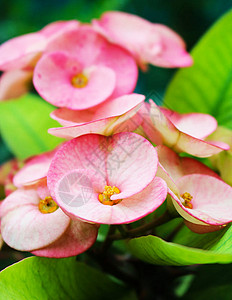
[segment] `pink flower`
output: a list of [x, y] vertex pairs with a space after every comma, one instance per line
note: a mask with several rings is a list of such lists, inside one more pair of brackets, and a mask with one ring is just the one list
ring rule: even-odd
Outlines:
[[62, 35], [67, 31], [73, 29], [78, 28], [79, 22], [74, 20], [70, 21], [65, 21], [55, 22], [48, 25], [41, 30], [35, 33], [26, 34], [12, 39], [6, 42], [0, 46], [0, 70], [5, 71], [16, 69], [32, 69], [38, 60], [42, 53], [47, 47], [48, 43], [60, 35]]
[[0, 215], [1, 217], [1, 232], [4, 241], [11, 247], [21, 251], [29, 251], [38, 256], [55, 257], [67, 257], [77, 255], [87, 250], [96, 240], [98, 230], [97, 226], [82, 222], [78, 220], [71, 220], [58, 206], [53, 200], [45, 186], [43, 189], [42, 199], [38, 190], [32, 188], [24, 189], [19, 189], [12, 193], [2, 202]]
[[164, 179], [168, 186], [168, 193], [171, 195], [173, 204], [180, 215], [187, 221], [186, 224], [190, 229], [199, 233], [209, 232], [220, 229], [224, 225], [232, 221], [232, 188], [221, 180], [219, 176], [210, 169], [198, 161], [191, 158], [179, 158], [177, 154], [165, 146], [159, 146], [158, 151], [159, 161], [161, 165], [157, 173], [157, 175]]
[[134, 131], [141, 124], [142, 120], [138, 113], [139, 109], [145, 98], [145, 96], [137, 94], [131, 94], [108, 100], [90, 110], [76, 111], [63, 108], [55, 110], [50, 116], [64, 126], [64, 127], [48, 129], [48, 132], [56, 136], [69, 139], [90, 133], [96, 133], [106, 135], [111, 135], [115, 133], [129, 131]]
[[11, 247], [21, 251], [29, 251], [38, 256], [55, 257], [66, 257], [79, 254], [87, 250], [96, 241], [98, 226], [88, 224], [78, 220], [71, 220], [58, 206], [51, 196], [46, 183], [47, 170], [57, 149], [29, 159], [21, 170], [15, 175], [13, 180], [15, 185], [21, 187], [12, 193], [2, 202], [0, 214], [1, 218], [1, 230], [4, 241]]
[[141, 110], [141, 114], [143, 115], [144, 121], [142, 125], [145, 133], [150, 140], [157, 145], [164, 144], [171, 148], [177, 152], [185, 152], [198, 157], [207, 157], [228, 149], [229, 149], [229, 145], [221, 142], [207, 142], [203, 140], [205, 138], [215, 130], [217, 126], [216, 120], [210, 115], [198, 113], [184, 114], [180, 114], [157, 106], [152, 100], [150, 103], [146, 103]]
[[118, 44], [123, 47], [124, 47], [133, 54], [140, 66], [145, 69], [147, 63], [163, 67], [187, 67], [192, 65], [192, 59], [185, 49], [185, 44], [181, 37], [173, 31], [164, 25], [152, 23], [137, 16], [122, 12], [107, 12], [102, 15], [101, 20], [94, 20], [92, 23], [94, 28], [107, 37], [111, 41]]
[[136, 64], [132, 56], [123, 49], [115, 45], [110, 43], [103, 37], [88, 26], [83, 26], [76, 30], [68, 31], [48, 45], [47, 50], [47, 54], [40, 59], [36, 66], [33, 79], [35, 87], [40, 95], [49, 102], [59, 107], [66, 107], [70, 109], [83, 110], [95, 106], [111, 97], [114, 98], [131, 92], [134, 90], [137, 80], [138, 72]]
[[130, 223], [152, 212], [164, 202], [167, 192], [167, 188], [165, 183], [162, 179], [155, 177], [157, 169], [158, 160], [156, 151], [152, 145], [144, 138], [134, 133], [119, 133], [111, 137], [92, 134], [81, 136], [65, 143], [57, 152], [52, 162], [48, 172], [48, 186], [54, 198], [60, 207], [73, 219], [81, 219], [90, 222], [105, 224], [113, 224]]

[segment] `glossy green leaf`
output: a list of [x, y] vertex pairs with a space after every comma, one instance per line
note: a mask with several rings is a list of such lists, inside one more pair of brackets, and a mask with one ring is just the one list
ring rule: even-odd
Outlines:
[[62, 140], [47, 133], [48, 128], [55, 127], [59, 124], [48, 116], [54, 108], [54, 107], [35, 95], [27, 94], [18, 99], [2, 102], [0, 104], [0, 131], [4, 140], [12, 152], [20, 159], [24, 159], [30, 156], [38, 154], [52, 149], [60, 143]]
[[179, 112], [201, 112], [213, 115], [218, 121], [218, 123], [227, 127], [232, 128], [232, 120], [231, 116], [232, 106], [232, 37], [231, 33], [232, 31], [232, 11], [230, 11], [217, 22], [200, 41], [193, 50], [192, 53], [194, 61], [194, 65], [192, 67], [179, 70], [169, 86], [164, 99], [164, 105]]
[[136, 256], [140, 259], [149, 263], [160, 265], [174, 265], [178, 266], [183, 265], [202, 264], [219, 263], [228, 263], [232, 262], [232, 250], [230, 254], [229, 251], [225, 251], [225, 254], [221, 249], [217, 251], [204, 250], [185, 246], [178, 244], [164, 241], [160, 238], [153, 236], [145, 236], [130, 240], [128, 245], [130, 252]]
[[86, 300], [95, 299], [106, 300], [110, 299], [115, 300], [136, 300], [135, 294], [127, 290], [126, 287], [117, 282], [113, 281], [110, 277], [82, 263], [76, 261], [75, 257], [64, 259], [55, 259], [35, 257], [30, 257], [3, 270], [0, 274], [0, 291], [1, 299], [10, 300], [14, 299], [21, 300], [29, 299], [40, 300], [48, 300], [52, 299], [61, 300], [65, 299], [76, 300]]

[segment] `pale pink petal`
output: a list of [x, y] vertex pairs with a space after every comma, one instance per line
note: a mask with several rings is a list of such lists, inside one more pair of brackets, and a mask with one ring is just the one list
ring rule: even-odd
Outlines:
[[96, 225], [92, 225], [78, 220], [71, 220], [70, 224], [67, 229], [61, 237], [53, 243], [46, 247], [38, 250], [32, 251], [33, 254], [38, 256], [58, 258], [74, 256], [84, 252], [93, 245], [97, 237], [98, 229]]
[[154, 178], [157, 170], [158, 160], [157, 153], [155, 149], [146, 139], [139, 135], [132, 133], [127, 133], [123, 132], [113, 136], [109, 148], [110, 150], [107, 156], [106, 173], [107, 171], [107, 180], [109, 185], [118, 187], [121, 193], [111, 196], [112, 200], [127, 198], [142, 191]]
[[89, 26], [81, 26], [79, 29], [67, 32], [49, 44], [46, 51], [49, 52], [60, 51], [64, 51], [82, 63], [83, 67], [96, 66], [104, 66], [113, 70], [116, 75], [116, 85], [112, 97], [117, 97], [132, 92], [136, 86], [138, 74], [138, 70], [134, 59], [128, 52], [114, 44], [109, 43], [104, 37], [95, 31]]
[[8, 99], [17, 98], [21, 96], [27, 92], [30, 88], [32, 80], [32, 72], [28, 71], [18, 70], [12, 70], [4, 73], [3, 74], [0, 79], [0, 101]]
[[173, 197], [177, 203], [181, 208], [180, 214], [189, 221], [193, 223], [204, 225], [204, 224], [218, 225], [222, 225], [228, 223], [232, 221], [232, 188], [221, 180], [207, 175], [194, 174], [190, 175], [187, 175], [179, 179], [177, 183], [181, 195], [186, 192], [190, 193], [193, 198], [191, 201], [193, 208], [187, 208], [182, 204], [181, 200], [176, 197]]
[[[123, 108], [122, 110], [123, 105], [120, 106], [122, 115], [117, 116], [113, 117], [107, 117], [103, 119], [93, 120], [87, 123], [80, 123], [76, 125], [69, 126], [58, 128], [52, 128], [48, 130], [49, 133], [56, 136], [61, 137], [68, 139], [80, 136], [84, 134], [93, 133], [101, 134], [107, 136], [111, 135], [115, 133], [124, 132], [131, 132], [137, 129], [141, 123], [142, 119], [139, 113], [139, 109], [141, 104], [137, 104], [135, 101], [135, 106], [131, 108], [132, 104], [127, 112]], [[109, 108], [109, 114], [114, 114]], [[119, 98], [126, 98], [126, 96], [123, 96]], [[90, 118], [90, 115], [85, 116]], [[118, 113], [120, 113], [119, 108], [118, 109]], [[66, 117], [68, 114], [66, 110]], [[71, 114], [74, 116], [75, 113]], [[137, 96], [142, 96], [142, 94]], [[121, 104], [119, 100], [119, 104]]]
[[228, 150], [229, 146], [228, 145], [224, 143], [220, 143], [220, 145], [216, 145], [193, 137], [187, 134], [180, 132], [180, 136], [179, 137], [178, 142], [173, 149], [178, 152], [186, 152], [192, 155], [199, 157], [208, 157], [219, 153], [224, 150]]
[[[86, 109], [96, 105], [106, 100], [112, 93], [115, 87], [115, 74], [113, 70], [104, 66], [94, 66], [90, 68], [82, 69], [82, 63], [75, 58], [69, 56], [63, 52], [53, 52], [53, 53], [43, 56], [37, 64], [35, 69], [33, 81], [36, 89], [41, 96], [49, 102], [56, 106], [65, 107], [72, 109]], [[79, 73], [83, 73], [88, 78], [88, 82], [86, 86], [82, 88], [77, 88], [72, 85], [71, 81], [74, 76]]]
[[164, 168], [174, 181], [175, 181], [184, 176], [184, 175], [193, 174], [195, 173], [208, 175], [213, 176], [219, 179], [221, 177], [212, 170], [202, 163], [195, 159], [186, 157], [180, 157], [172, 150], [166, 146], [165, 145], [161, 145], [156, 148], [157, 150], [159, 161], [163, 168]]
[[110, 40], [124, 47], [133, 54], [142, 68], [144, 68], [144, 64], [149, 63], [163, 67], [183, 67], [192, 65], [192, 59], [185, 49], [185, 44], [179, 35], [164, 25], [154, 24], [137, 16], [122, 12], [108, 12], [103, 14], [100, 20], [94, 20], [92, 23], [94, 28]]
[[175, 125], [177, 129], [196, 138], [203, 139], [207, 137], [209, 135], [216, 130], [217, 126], [217, 122], [215, 118], [210, 115], [201, 113], [196, 113], [180, 114], [176, 112], [169, 110], [165, 108], [160, 108], [160, 109], [165, 116]]
[[1, 230], [4, 241], [11, 247], [23, 251], [31, 251], [48, 245], [60, 238], [61, 236], [69, 226], [70, 220], [63, 212], [60, 208], [54, 212], [49, 214], [44, 214], [40, 212], [38, 206], [39, 202], [39, 198], [35, 190], [18, 190], [14, 192], [5, 199], [1, 206]]
[[[143, 127], [145, 132], [149, 139], [154, 143], [158, 145], [160, 144], [164, 144], [173, 149], [177, 152], [186, 152], [192, 155], [200, 157], [208, 157], [218, 153], [224, 150], [227, 150], [229, 146], [225, 144], [218, 146], [194, 137], [181, 131], [162, 113], [161, 108], [157, 106], [154, 102], [150, 101], [150, 103], [144, 107], [144, 110], [148, 110], [150, 115], [150, 119], [148, 123], [146, 122], [147, 114], [143, 123], [147, 125]], [[149, 125], [153, 126], [153, 132], [151, 126]]]
[[72, 110], [65, 108], [61, 108], [57, 109], [51, 113], [51, 117], [59, 122], [61, 125], [66, 126], [73, 125], [79, 123], [85, 123], [97, 120], [113, 117], [119, 116], [126, 113], [136, 107], [139, 109], [139, 105], [142, 103], [145, 98], [145, 95], [135, 94], [126, 95], [116, 98], [110, 99], [94, 107], [95, 108], [80, 111], [76, 110]]
[[31, 33], [29, 34], [23, 35], [12, 39], [6, 42], [0, 46], [0, 69], [5, 71], [15, 69], [33, 67], [34, 63], [39, 57], [40, 53], [45, 49], [46, 43], [46, 39], [42, 34], [38, 33]]
[[13, 182], [15, 186], [20, 187], [25, 185], [29, 185], [33, 184], [37, 181], [47, 176], [47, 173], [51, 162], [57, 150], [57, 149], [38, 155], [32, 158], [28, 159], [24, 167], [17, 172], [13, 179]]
[[56, 184], [63, 175], [75, 169], [86, 169], [94, 171], [94, 174], [101, 176], [104, 180], [106, 177], [105, 173], [106, 165], [106, 157], [109, 143], [107, 138], [103, 136], [99, 135], [91, 134], [87, 134], [89, 135], [84, 135], [66, 142], [57, 152], [50, 166], [47, 177], [48, 187], [54, 197], [54, 189]]
[[[73, 219], [78, 218], [90, 222], [105, 224], [115, 224], [128, 223], [139, 219], [153, 211], [163, 203], [167, 194], [167, 188], [165, 182], [159, 178], [155, 178], [143, 191], [128, 198], [123, 199], [120, 203], [112, 206], [102, 204], [98, 199], [99, 192], [97, 192], [98, 188], [93, 184], [92, 192], [90, 187], [84, 199], [79, 184], [75, 185], [76, 184], [71, 185], [63, 184], [63, 180], [66, 180], [67, 175], [75, 174], [76, 170], [74, 170], [67, 174], [57, 182], [55, 189], [55, 196], [57, 201], [65, 212]], [[68, 199], [64, 194], [68, 192], [72, 196]], [[101, 186], [103, 182], [98, 185]]]

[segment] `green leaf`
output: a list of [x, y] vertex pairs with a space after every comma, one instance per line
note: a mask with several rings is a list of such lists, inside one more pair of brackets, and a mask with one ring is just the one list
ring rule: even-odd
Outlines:
[[191, 286], [186, 294], [180, 299], [191, 300], [196, 300], [194, 299], [203, 300], [207, 299], [214, 300], [220, 300], [218, 299], [228, 300], [232, 299], [232, 265], [226, 265], [222, 266], [218, 265], [213, 265], [211, 266], [203, 266], [199, 268], [193, 281]]
[[217, 22], [199, 42], [192, 52], [194, 63], [192, 67], [179, 70], [169, 86], [164, 99], [164, 104], [165, 106], [182, 113], [187, 112], [199, 112], [211, 114], [215, 117], [220, 125], [223, 125], [232, 129], [232, 120], [231, 116], [232, 106], [232, 37], [231, 33], [232, 31], [232, 11], [230, 11]]
[[30, 156], [38, 154], [52, 149], [59, 144], [62, 140], [47, 133], [48, 128], [55, 127], [59, 124], [48, 116], [54, 108], [54, 107], [35, 95], [27, 94], [18, 99], [2, 102], [0, 104], [0, 131], [4, 140], [12, 152], [20, 159], [24, 159]]
[[223, 253], [222, 249], [218, 249], [218, 251], [212, 251], [193, 248], [165, 241], [160, 238], [153, 236], [145, 236], [130, 240], [128, 243], [129, 251], [140, 259], [149, 263], [160, 265], [174, 265], [178, 266], [183, 265], [202, 264], [219, 263], [228, 263], [232, 262], [232, 250], [230, 254], [227, 252]]
[[76, 261], [75, 257], [64, 259], [55, 259], [36, 257], [30, 257], [3, 270], [0, 274], [0, 291], [1, 299], [12, 300], [12, 299], [23, 300], [27, 299], [44, 300], [57, 299], [55, 300], [72, 299], [85, 300], [94, 299], [109, 300], [107, 299], [119, 300], [123, 299], [134, 300], [136, 299], [135, 295], [129, 291], [121, 284], [112, 280], [110, 277], [82, 263]]

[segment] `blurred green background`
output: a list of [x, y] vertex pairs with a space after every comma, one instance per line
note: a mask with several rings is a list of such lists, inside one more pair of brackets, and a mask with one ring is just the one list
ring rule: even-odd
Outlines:
[[[16, 0], [12, 1], [0, 0], [0, 43], [19, 35], [39, 30], [48, 23], [58, 20], [62, 20], [77, 19], [83, 22], [88, 22], [93, 18], [98, 18], [104, 11], [111, 10], [119, 10], [131, 13], [136, 14], [153, 22], [165, 24], [180, 34], [186, 40], [188, 51], [192, 48], [209, 27], [224, 13], [232, 7], [232, 0], [204, 0], [200, 1], [194, 0], [121, 0], [69, 0], [65, 1], [61, 0], [49, 0], [45, 1], [35, 0], [23, 0], [25, 1]], [[137, 91], [144, 94], [148, 94], [155, 91], [162, 98], [166, 87], [176, 70], [172, 69], [166, 69], [150, 66], [149, 72], [140, 74]], [[0, 163], [4, 162], [12, 156], [0, 137]]]

